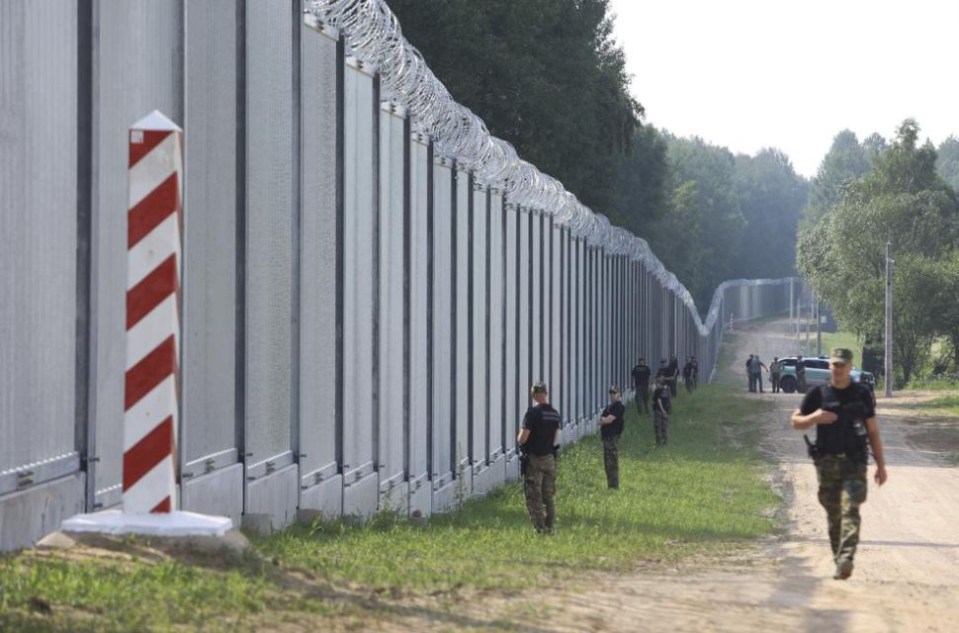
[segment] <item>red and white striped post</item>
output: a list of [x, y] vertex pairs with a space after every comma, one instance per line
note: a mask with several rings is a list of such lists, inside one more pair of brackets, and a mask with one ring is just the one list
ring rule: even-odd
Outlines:
[[176, 508], [176, 450], [179, 404], [180, 303], [182, 238], [182, 130], [159, 111], [154, 111], [133, 125], [129, 131], [128, 270], [126, 304], [126, 359], [123, 472], [123, 509], [125, 514], [170, 513]]

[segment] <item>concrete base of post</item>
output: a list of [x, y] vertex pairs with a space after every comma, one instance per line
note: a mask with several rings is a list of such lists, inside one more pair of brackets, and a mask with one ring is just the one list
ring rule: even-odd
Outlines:
[[80, 514], [63, 521], [60, 531], [69, 534], [80, 534], [87, 533], [116, 536], [133, 535], [164, 538], [169, 537], [222, 537], [234, 527], [231, 518], [180, 511], [168, 513], [142, 514], [128, 514], [116, 509], [111, 509], [89, 514]]

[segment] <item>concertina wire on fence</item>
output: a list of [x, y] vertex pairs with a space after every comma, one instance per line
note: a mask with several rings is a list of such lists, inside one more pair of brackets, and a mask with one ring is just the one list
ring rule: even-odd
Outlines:
[[504, 193], [508, 201], [522, 207], [537, 209], [552, 216], [557, 225], [567, 227], [573, 235], [613, 255], [626, 256], [641, 263], [668, 290], [675, 294], [691, 312], [701, 337], [709, 335], [720, 316], [723, 292], [728, 285], [760, 285], [769, 280], [739, 280], [723, 282], [716, 290], [704, 323], [701, 319], [691, 294], [654, 254], [645, 240], [620, 227], [613, 226], [608, 219], [585, 206], [555, 178], [541, 172], [533, 165], [519, 157], [511, 144], [490, 134], [481, 118], [455, 100], [425, 62], [421, 53], [404, 37], [398, 20], [384, 0], [308, 0], [303, 11], [342, 33], [348, 54], [378, 67], [383, 96], [409, 112], [413, 129], [432, 138], [438, 153], [455, 160], [459, 166], [472, 172], [479, 181]]

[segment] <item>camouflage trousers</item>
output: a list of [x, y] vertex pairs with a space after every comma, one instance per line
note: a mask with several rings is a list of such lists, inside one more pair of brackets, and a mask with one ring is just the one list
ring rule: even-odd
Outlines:
[[860, 524], [859, 506], [866, 501], [867, 488], [866, 465], [863, 461], [846, 456], [824, 455], [817, 459], [816, 466], [819, 489], [818, 495], [819, 501], [826, 511], [830, 542], [835, 561], [853, 560], [859, 540]]
[[555, 518], [555, 505], [554, 501], [555, 491], [556, 467], [553, 455], [540, 456], [530, 455], [530, 460], [524, 480], [524, 489], [528, 513], [532, 523], [537, 532], [544, 533], [550, 533], [554, 530]]
[[637, 408], [637, 412], [647, 413], [649, 409], [649, 401], [650, 393], [648, 387], [637, 387], [635, 394], [635, 401]]
[[657, 445], [665, 445], [667, 442], [667, 435], [669, 420], [668, 415], [664, 414], [654, 407], [654, 427], [656, 442]]
[[619, 485], [619, 467], [618, 460], [620, 435], [615, 435], [604, 439], [603, 438], [604, 464], [608, 488], [613, 489], [618, 489]]

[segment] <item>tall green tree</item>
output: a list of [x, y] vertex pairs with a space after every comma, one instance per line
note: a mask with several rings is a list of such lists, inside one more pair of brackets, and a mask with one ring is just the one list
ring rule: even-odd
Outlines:
[[959, 191], [959, 139], [955, 136], [950, 136], [938, 147], [937, 169], [939, 174], [954, 190]]
[[736, 157], [736, 197], [745, 222], [741, 247], [746, 256], [745, 266], [740, 274], [747, 277], [765, 277], [776, 278], [794, 275], [797, 229], [802, 209], [806, 204], [808, 183], [796, 173], [788, 157], [781, 150], [766, 148], [752, 156], [740, 155]]
[[559, 180], [586, 205], [606, 213], [617, 203], [622, 161], [644, 110], [631, 96], [623, 52], [612, 38], [612, 19], [608, 0], [411, 0], [390, 0], [390, 7], [398, 17], [407, 39], [421, 51], [427, 63], [456, 99], [483, 118], [491, 133], [514, 144], [520, 156]]
[[896, 141], [875, 157], [873, 170], [847, 187], [838, 205], [800, 238], [798, 261], [799, 268], [834, 311], [844, 327], [874, 340], [882, 332], [886, 242], [891, 240], [897, 261], [894, 351], [901, 381], [908, 382], [914, 374], [931, 339], [939, 330], [934, 313], [934, 296], [937, 291], [936, 263], [955, 248], [959, 237], [959, 200], [954, 192], [936, 173], [936, 150], [929, 144], [918, 146], [919, 128], [915, 121], [907, 120], [898, 128]]
[[821, 163], [809, 189], [808, 203], [802, 214], [807, 224], [814, 224], [839, 202], [846, 187], [870, 170], [870, 161], [866, 148], [860, 144], [855, 133], [847, 129], [835, 136], [828, 152]]

